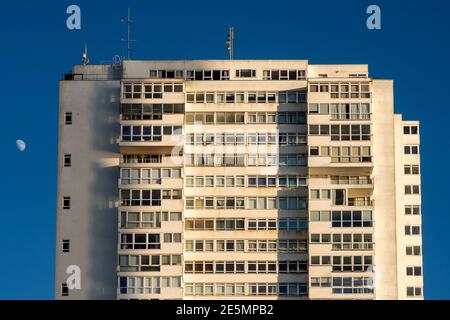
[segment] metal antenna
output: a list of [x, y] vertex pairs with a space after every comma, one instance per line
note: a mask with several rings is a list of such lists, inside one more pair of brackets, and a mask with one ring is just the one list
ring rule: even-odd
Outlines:
[[89, 62], [88, 54], [87, 49], [87, 45], [85, 44], [82, 56], [82, 63], [83, 65], [87, 65]]
[[228, 38], [226, 43], [227, 49], [229, 53], [229, 59], [232, 60], [234, 59], [234, 47], [233, 49], [234, 43], [234, 27], [230, 26], [229, 29], [229, 33]]
[[130, 60], [131, 58], [131, 43], [137, 40], [135, 40], [131, 38], [131, 26], [134, 21], [135, 23], [135, 20], [132, 20], [131, 17], [131, 11], [129, 7], [128, 10], [128, 15], [126, 20], [124, 19], [120, 20], [123, 22], [126, 22], [127, 24], [127, 39], [122, 38], [121, 40], [127, 42], [127, 59]]

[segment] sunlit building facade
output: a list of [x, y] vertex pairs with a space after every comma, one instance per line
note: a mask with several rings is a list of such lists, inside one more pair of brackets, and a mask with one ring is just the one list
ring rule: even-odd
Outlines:
[[[305, 60], [125, 60], [122, 65], [76, 65], [60, 84], [57, 231], [55, 298], [61, 299], [423, 299], [419, 122], [405, 120], [394, 112], [393, 81], [369, 78], [368, 65], [314, 65]], [[79, 266], [81, 279], [80, 288], [73, 288], [66, 269], [70, 266]]]

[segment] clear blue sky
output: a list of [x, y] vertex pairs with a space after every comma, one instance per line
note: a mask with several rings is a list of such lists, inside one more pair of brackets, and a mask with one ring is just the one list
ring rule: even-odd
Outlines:
[[[407, 119], [420, 120], [422, 124], [422, 149], [425, 296], [429, 299], [450, 298], [450, 278], [447, 271], [450, 264], [450, 210], [446, 203], [449, 168], [445, 163], [450, 154], [448, 124], [450, 113], [448, 84], [450, 48], [448, 39], [450, 28], [450, 1], [406, 1], [325, 0], [319, 1], [190, 1], [63, 1], [3, 1], [0, 7], [1, 75], [1, 150], [0, 163], [2, 168], [0, 242], [3, 248], [0, 260], [0, 298], [53, 299], [53, 285], [56, 189], [58, 79], [73, 65], [80, 62], [83, 45], [87, 41], [92, 64], [109, 59], [115, 54], [125, 54], [124, 44], [119, 41], [127, 32], [120, 20], [130, 5], [137, 21], [134, 26], [135, 48], [134, 58], [149, 59], [222, 59], [227, 57], [225, 46], [228, 24], [236, 27], [235, 59], [309, 59], [311, 63], [368, 63], [372, 77], [395, 79], [395, 109]], [[382, 31], [370, 31], [365, 27], [366, 9], [369, 4], [378, 4], [382, 10]], [[70, 32], [66, 27], [66, 7], [71, 4], [80, 5], [82, 13], [82, 30]], [[20, 153], [15, 146], [16, 139], [23, 139], [27, 144], [26, 150]]]

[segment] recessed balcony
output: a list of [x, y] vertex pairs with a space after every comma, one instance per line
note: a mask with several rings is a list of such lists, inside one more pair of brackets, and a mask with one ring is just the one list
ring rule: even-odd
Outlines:
[[166, 147], [168, 146], [173, 147], [179, 145], [181, 149], [183, 146], [183, 135], [136, 135], [132, 136], [126, 135], [122, 135], [119, 139], [119, 146], [124, 147], [147, 147], [151, 146], [160, 147]]
[[373, 166], [372, 160], [372, 156], [313, 156], [308, 157], [308, 163], [310, 167], [369, 167]]
[[373, 200], [369, 198], [349, 198], [347, 203], [349, 207], [373, 207], [374, 205], [374, 200]]

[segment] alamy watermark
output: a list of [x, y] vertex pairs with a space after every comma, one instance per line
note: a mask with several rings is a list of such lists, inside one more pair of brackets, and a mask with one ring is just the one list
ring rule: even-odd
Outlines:
[[66, 25], [69, 30], [80, 30], [81, 28], [81, 10], [79, 6], [77, 5], [69, 5], [66, 10], [66, 13], [69, 14], [66, 21]]
[[66, 283], [69, 290], [80, 290], [81, 288], [81, 269], [79, 266], [75, 265], [69, 265], [66, 270], [66, 274], [69, 275], [66, 280]]
[[366, 25], [369, 30], [380, 30], [381, 28], [381, 10], [379, 6], [377, 5], [371, 5], [367, 8], [366, 13], [371, 15], [367, 18]]

